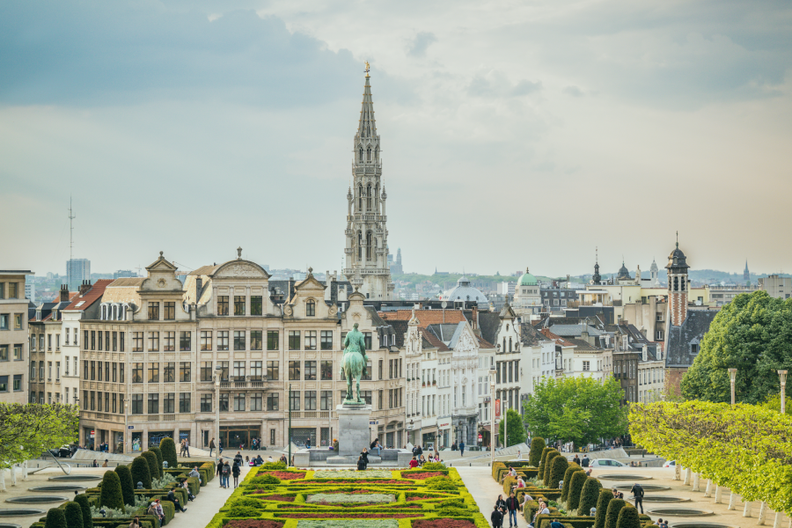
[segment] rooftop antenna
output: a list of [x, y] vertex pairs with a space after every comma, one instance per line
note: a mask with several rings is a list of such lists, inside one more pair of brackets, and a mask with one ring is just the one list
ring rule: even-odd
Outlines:
[[70, 200], [69, 215], [68, 217], [70, 221], [70, 261], [67, 267], [67, 284], [71, 287], [71, 262], [73, 259], [73, 220], [77, 216], [73, 214], [72, 203], [72, 198], [70, 194]]

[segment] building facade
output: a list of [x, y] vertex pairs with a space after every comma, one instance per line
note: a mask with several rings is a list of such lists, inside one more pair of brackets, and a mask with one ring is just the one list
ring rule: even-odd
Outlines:
[[0, 402], [24, 404], [28, 402], [29, 394], [29, 380], [28, 375], [30, 362], [28, 340], [28, 302], [25, 298], [25, 276], [33, 273], [29, 270], [0, 270]]

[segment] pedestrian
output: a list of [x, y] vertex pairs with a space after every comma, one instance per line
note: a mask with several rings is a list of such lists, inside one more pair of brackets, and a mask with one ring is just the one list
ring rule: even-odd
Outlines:
[[506, 503], [503, 498], [502, 494], [499, 494], [497, 499], [496, 500], [495, 507], [503, 512], [505, 512], [506, 508]]
[[237, 488], [239, 483], [239, 476], [241, 471], [240, 466], [239, 464], [235, 462], [231, 470], [233, 475], [234, 481], [234, 488]]
[[190, 458], [189, 445], [189, 441], [188, 439], [184, 439], [185, 451], [187, 459], [188, 458]]
[[584, 458], [582, 460], [580, 465], [585, 468], [589, 467], [589, 464], [590, 462], [588, 457], [587, 454], [584, 454]]
[[129, 525], [128, 528], [142, 528], [141, 524], [140, 523], [140, 519], [137, 515]]
[[369, 451], [365, 448], [364, 447], [360, 455], [362, 458], [365, 466], [364, 469], [369, 465], [368, 452]]
[[503, 520], [503, 514], [496, 504], [492, 513], [491, 514], [491, 520], [493, 528], [502, 528]]
[[509, 526], [517, 527], [517, 512], [520, 506], [519, 502], [515, 496], [514, 492], [511, 492], [509, 497], [506, 501], [506, 507], [508, 511], [509, 521]]
[[642, 501], [644, 495], [644, 491], [642, 487], [639, 483], [635, 483], [631, 490], [633, 494], [634, 500], [634, 505], [637, 510], [640, 504], [640, 510], [641, 514], [644, 514]]
[[213, 437], [210, 442], [209, 446], [210, 448], [210, 452], [209, 456], [211, 457], [214, 449], [216, 449], [216, 446], [214, 437]]
[[522, 460], [522, 457], [521, 450], [518, 449], [517, 459], [518, 461]]
[[103, 462], [102, 467], [108, 467], [108, 464], [109, 460], [107, 459], [105, 459], [104, 464]]
[[218, 450], [220, 455], [222, 454], [223, 450], [223, 444], [222, 440], [219, 440], [218, 443]]
[[221, 476], [221, 487], [226, 488], [230, 487], [229, 486], [230, 466], [227, 461], [222, 465]]
[[659, 519], [657, 524], [658, 528], [668, 528], [668, 523], [661, 518]]
[[461, 441], [459, 444], [460, 455], [464, 457], [464, 453], [465, 445], [464, 441]]
[[220, 458], [216, 467], [216, 476], [220, 478], [220, 484], [222, 488], [222, 474], [223, 462], [222, 458]]
[[182, 506], [179, 501], [177, 497], [176, 499], [175, 493], [173, 489], [172, 489], [168, 492], [167, 496], [167, 500], [171, 501], [173, 503], [176, 510], [182, 512], [186, 512], [187, 509], [182, 507]]
[[307, 449], [311, 449], [311, 439], [312, 438], [308, 437], [305, 443], [305, 448]]
[[578, 455], [576, 454], [574, 458], [573, 457], [573, 462], [579, 466], [581, 465], [581, 461]]
[[[370, 448], [372, 451], [377, 450], [377, 456], [381, 456], [382, 447], [381, 447], [380, 443], [379, 438], [375, 438], [375, 440], [370, 444]], [[337, 451], [337, 446], [336, 449]]]

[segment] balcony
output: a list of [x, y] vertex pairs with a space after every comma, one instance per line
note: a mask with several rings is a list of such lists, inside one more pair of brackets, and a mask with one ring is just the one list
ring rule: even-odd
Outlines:
[[238, 377], [231, 380], [225, 380], [220, 382], [220, 389], [240, 389], [273, 390], [281, 390], [285, 387], [282, 381], [271, 381], [256, 377]]

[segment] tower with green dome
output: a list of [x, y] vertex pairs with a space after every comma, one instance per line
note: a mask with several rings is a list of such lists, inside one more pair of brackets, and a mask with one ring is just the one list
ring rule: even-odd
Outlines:
[[531, 274], [527, 267], [526, 272], [519, 277], [515, 290], [514, 302], [512, 307], [518, 315], [528, 315], [540, 313], [542, 306], [540, 286], [535, 276]]

